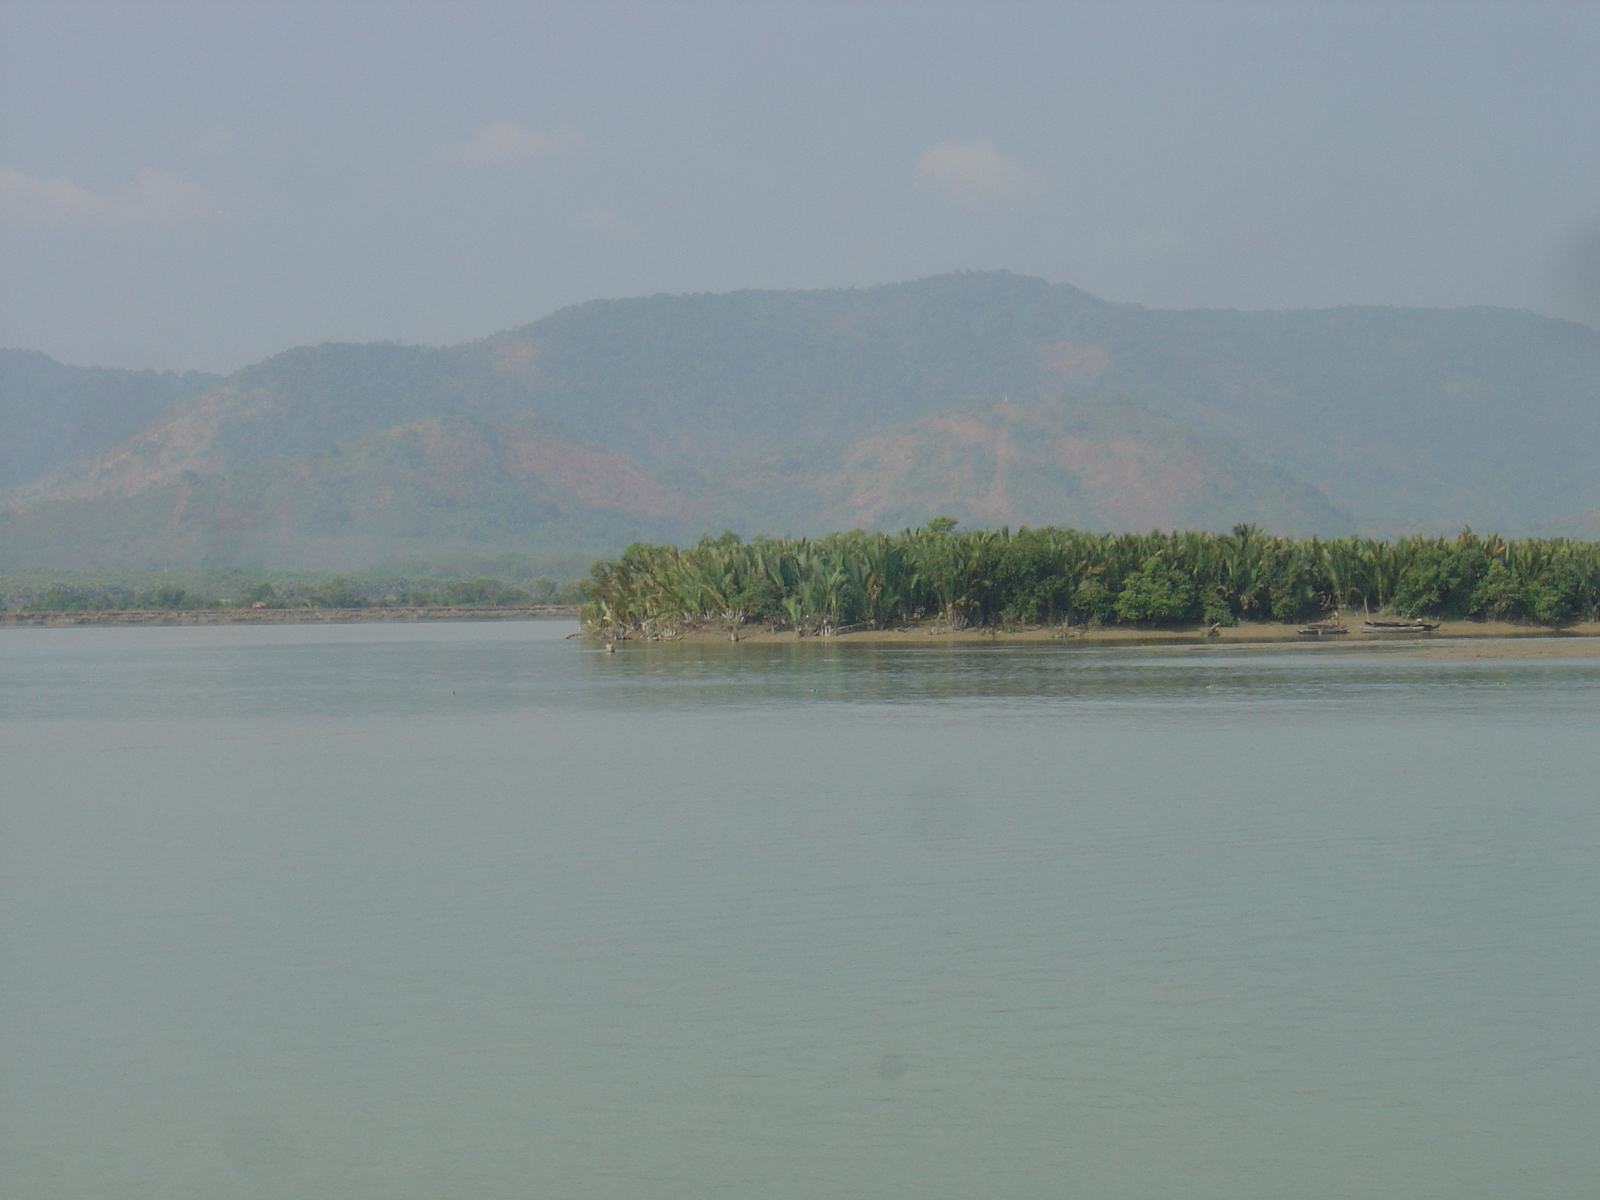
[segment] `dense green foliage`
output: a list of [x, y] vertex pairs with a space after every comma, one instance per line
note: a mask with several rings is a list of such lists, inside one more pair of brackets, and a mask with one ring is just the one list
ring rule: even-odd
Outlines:
[[578, 604], [584, 596], [584, 585], [578, 581], [561, 582], [550, 578], [528, 579], [520, 585], [485, 576], [474, 578], [419, 578], [324, 576], [304, 575], [267, 581], [238, 574], [223, 578], [186, 577], [177, 582], [150, 583], [128, 578], [95, 579], [90, 577], [31, 585], [8, 580], [0, 599], [0, 607], [35, 613], [182, 610], [263, 607], [273, 609], [291, 608], [446, 607], [485, 608]]
[[589, 629], [613, 636], [656, 636], [696, 624], [760, 622], [812, 634], [940, 617], [956, 628], [1014, 622], [1161, 625], [1246, 619], [1302, 620], [1336, 609], [1386, 611], [1412, 616], [1501, 618], [1553, 625], [1600, 617], [1600, 544], [1559, 539], [1511, 541], [1465, 533], [1456, 538], [1294, 540], [1267, 536], [1244, 524], [1227, 536], [1190, 532], [1108, 535], [1056, 528], [958, 532], [947, 519], [894, 535], [856, 531], [809, 540], [741, 539], [731, 533], [687, 548], [635, 544], [617, 560], [596, 564], [583, 617]]

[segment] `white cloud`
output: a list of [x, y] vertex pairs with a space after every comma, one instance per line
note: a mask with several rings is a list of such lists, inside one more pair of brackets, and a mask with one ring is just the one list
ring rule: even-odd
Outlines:
[[992, 141], [981, 139], [971, 142], [941, 141], [926, 149], [918, 158], [917, 175], [952, 199], [971, 203], [1003, 200], [1021, 193], [1028, 185], [1030, 178], [1020, 162], [998, 151]]
[[466, 142], [447, 146], [444, 151], [449, 159], [466, 165], [482, 167], [508, 166], [551, 157], [572, 151], [582, 144], [583, 138], [574, 128], [564, 127], [552, 133], [541, 133], [505, 120], [491, 122]]
[[10, 224], [56, 224], [67, 223], [130, 226], [178, 220], [202, 212], [207, 205], [205, 194], [194, 184], [171, 174], [148, 169], [139, 171], [130, 185], [111, 193], [99, 194], [67, 178], [44, 179], [10, 168], [0, 168], [0, 219]]

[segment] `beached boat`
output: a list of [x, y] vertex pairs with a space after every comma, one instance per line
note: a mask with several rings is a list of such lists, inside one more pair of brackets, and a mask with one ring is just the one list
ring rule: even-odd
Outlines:
[[1363, 621], [1363, 632], [1387, 633], [1391, 632], [1422, 633], [1432, 632], [1438, 628], [1441, 623], [1420, 620], [1399, 618], [1395, 619], [1368, 618]]
[[1323, 621], [1309, 624], [1299, 629], [1299, 634], [1303, 636], [1319, 636], [1340, 635], [1348, 633], [1340, 612], [1334, 611], [1330, 617]]

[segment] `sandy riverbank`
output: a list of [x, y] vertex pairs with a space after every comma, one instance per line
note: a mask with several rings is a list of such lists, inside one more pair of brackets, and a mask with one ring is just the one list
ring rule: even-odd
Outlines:
[[[1219, 646], [1278, 648], [1309, 646], [1389, 647], [1432, 657], [1555, 657], [1600, 656], [1600, 623], [1579, 624], [1557, 631], [1544, 627], [1492, 621], [1446, 621], [1431, 633], [1363, 632], [1359, 620], [1350, 620], [1346, 635], [1308, 636], [1300, 633], [1301, 625], [1246, 621], [1209, 635], [1203, 627], [1162, 630], [1122, 628], [1043, 627], [952, 630], [939, 624], [884, 630], [854, 630], [814, 640], [836, 643], [925, 645], [947, 643], [993, 644], [1050, 642], [1090, 646]], [[757, 644], [796, 641], [794, 631], [748, 628], [740, 632], [740, 642]], [[694, 643], [727, 643], [730, 639], [727, 629], [689, 631], [672, 640]]]
[[[1297, 624], [1243, 622], [1209, 636], [1203, 628], [1158, 629], [1041, 627], [952, 630], [939, 623], [884, 630], [853, 630], [806, 642], [903, 645], [1045, 643], [1090, 646], [1220, 646], [1265, 650], [1305, 647], [1385, 648], [1386, 653], [1414, 657], [1460, 659], [1551, 658], [1600, 658], [1600, 623], [1584, 623], [1559, 630], [1507, 622], [1451, 621], [1428, 634], [1362, 632], [1359, 621], [1351, 620], [1348, 634], [1319, 637], [1302, 635]], [[491, 621], [577, 618], [575, 606], [548, 605], [498, 608], [444, 607], [335, 609], [321, 608], [154, 610], [36, 613], [0, 612], [0, 627], [264, 625], [442, 621]], [[746, 627], [738, 639], [746, 644], [794, 643], [794, 631]], [[683, 643], [728, 644], [727, 629], [690, 630], [669, 640]]]
[[143, 610], [38, 613], [0, 612], [0, 627], [155, 626], [307, 624], [439, 621], [482, 621], [577, 618], [577, 608], [566, 604], [516, 607], [368, 607], [353, 609], [328, 608]]

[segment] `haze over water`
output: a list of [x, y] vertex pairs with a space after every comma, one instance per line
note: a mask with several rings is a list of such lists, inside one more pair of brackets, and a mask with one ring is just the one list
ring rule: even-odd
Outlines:
[[643, 1200], [1061, 1198], [1592, 1197], [1600, 1172], [1600, 738], [1600, 661], [1450, 661], [1327, 647], [1274, 652], [1048, 646], [632, 645], [608, 656], [556, 623], [241, 628], [10, 630], [0, 637], [0, 1194], [16, 1200], [434, 1200], [439, 1197]]

